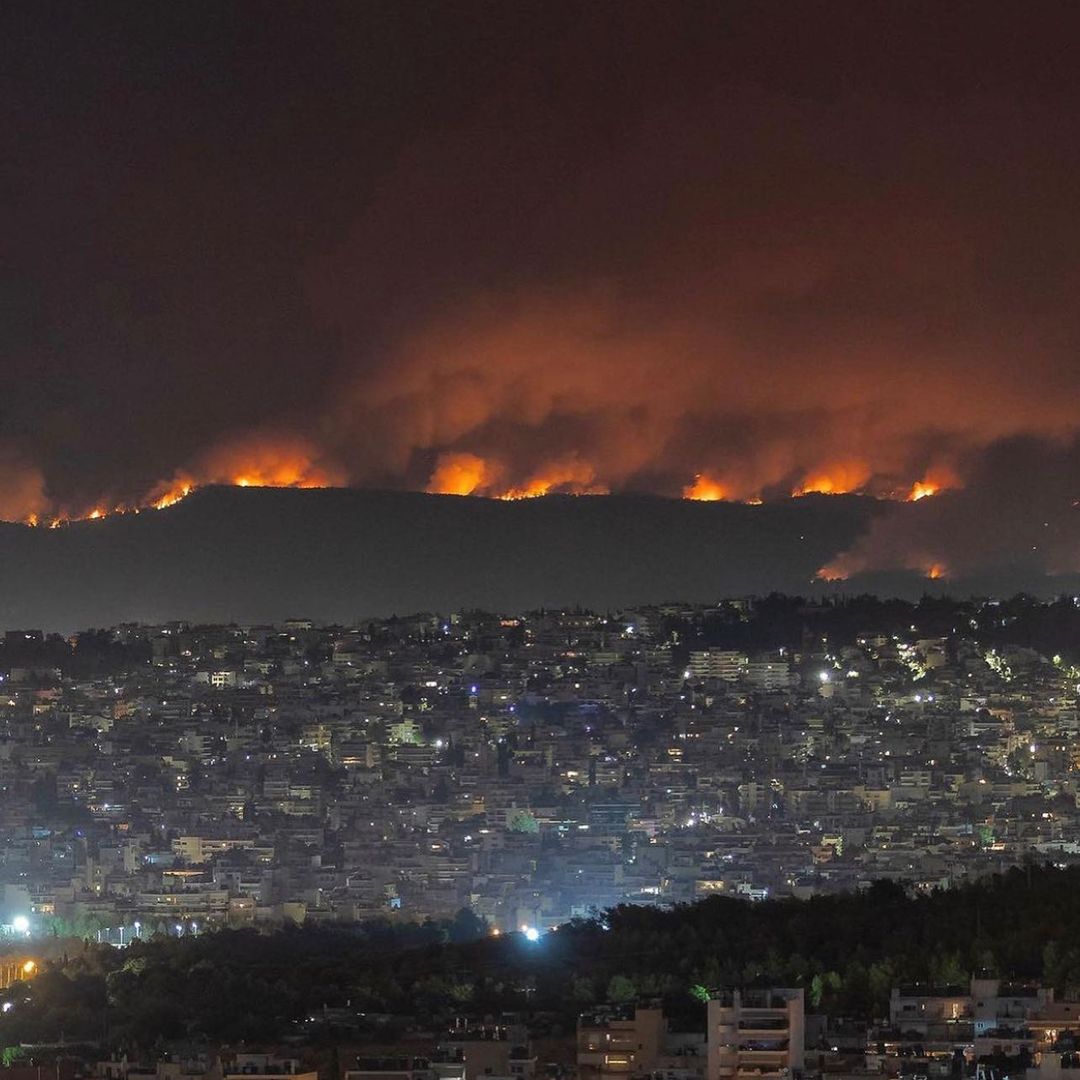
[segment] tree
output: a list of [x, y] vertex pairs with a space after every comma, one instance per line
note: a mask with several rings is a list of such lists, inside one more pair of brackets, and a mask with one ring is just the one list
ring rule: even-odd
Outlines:
[[539, 823], [533, 814], [527, 808], [514, 808], [507, 814], [507, 830], [513, 832], [535, 834], [539, 833]]
[[842, 978], [836, 971], [829, 971], [822, 974], [816, 974], [811, 981], [810, 996], [811, 1005], [815, 1008], [819, 1008], [824, 1004], [828, 1004], [830, 998], [842, 988]]
[[1058, 943], [1054, 940], [1049, 940], [1043, 948], [1042, 955], [1043, 976], [1045, 981], [1050, 985], [1057, 988], [1063, 988], [1066, 980], [1064, 958]]
[[614, 974], [608, 982], [606, 997], [610, 1003], [627, 1003], [635, 1000], [637, 996], [636, 986], [632, 979], [622, 974]]
[[456, 943], [463, 943], [474, 941], [483, 936], [487, 930], [487, 922], [467, 907], [462, 907], [456, 914], [449, 927], [449, 941]]

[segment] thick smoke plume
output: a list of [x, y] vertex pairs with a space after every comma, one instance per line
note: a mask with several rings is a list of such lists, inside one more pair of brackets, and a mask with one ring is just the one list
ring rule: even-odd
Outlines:
[[1080, 442], [1074, 439], [1059, 444], [1022, 437], [1000, 442], [974, 458], [965, 487], [908, 506], [898, 507], [877, 517], [855, 546], [821, 571], [822, 579], [851, 579], [870, 571], [915, 570], [931, 578], [965, 578], [1009, 569], [1023, 570], [1031, 577], [1076, 575], [1080, 570]]

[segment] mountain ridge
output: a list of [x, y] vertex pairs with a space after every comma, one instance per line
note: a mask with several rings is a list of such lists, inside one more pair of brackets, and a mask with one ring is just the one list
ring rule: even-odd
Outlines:
[[325, 621], [352, 621], [360, 617], [477, 606], [509, 611], [563, 603], [605, 608], [675, 599], [706, 601], [742, 593], [810, 589], [816, 569], [853, 542], [881, 506], [876, 500], [858, 496], [807, 497], [755, 506], [668, 499], [645, 495], [560, 496], [508, 501], [396, 491], [208, 487], [165, 509], [70, 523], [56, 530], [11, 524], [0, 525], [0, 625], [65, 629], [140, 620], [275, 621], [301, 612]]

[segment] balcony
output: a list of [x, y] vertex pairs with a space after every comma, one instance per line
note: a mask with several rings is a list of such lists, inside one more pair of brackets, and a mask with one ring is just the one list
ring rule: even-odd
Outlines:
[[741, 993], [740, 1003], [743, 1011], [787, 1011], [789, 1004], [789, 998], [781, 994], [764, 990], [748, 990]]
[[976, 1039], [1000, 1039], [1008, 1041], [1034, 1041], [1034, 1035], [1031, 1030], [1019, 1027], [999, 1026], [976, 1034]]
[[634, 1053], [610, 1053], [602, 1051], [593, 1052], [578, 1052], [577, 1059], [579, 1067], [588, 1067], [613, 1072], [632, 1072], [635, 1061]]
[[782, 1016], [751, 1016], [740, 1019], [738, 1025], [739, 1033], [748, 1032], [787, 1032], [788, 1026], [788, 1019], [786, 1013]]

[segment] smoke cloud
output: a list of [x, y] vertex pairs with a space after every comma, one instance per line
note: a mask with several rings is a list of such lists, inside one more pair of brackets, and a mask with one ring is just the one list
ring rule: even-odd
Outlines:
[[934, 578], [966, 578], [1011, 567], [1026, 571], [1033, 580], [1043, 576], [1056, 577], [1080, 573], [1080, 441], [1073, 439], [1056, 444], [1027, 437], [1001, 441], [973, 458], [964, 488], [890, 510], [876, 518], [854, 547], [821, 571], [825, 579], [849, 579], [871, 571], [914, 570]]

